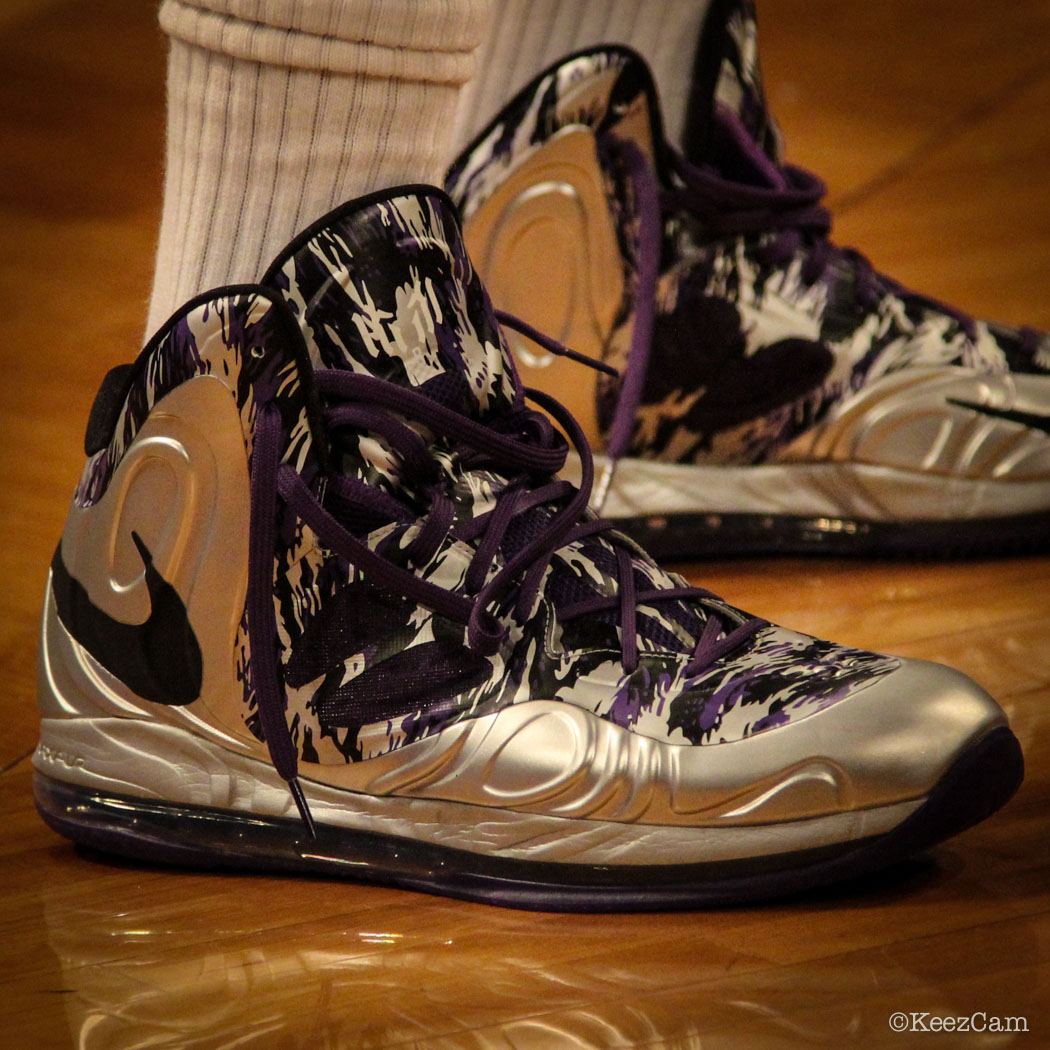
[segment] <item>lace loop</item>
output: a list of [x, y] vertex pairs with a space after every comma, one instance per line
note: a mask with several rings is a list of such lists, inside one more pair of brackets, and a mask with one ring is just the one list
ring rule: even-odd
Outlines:
[[693, 165], [677, 150], [667, 146], [668, 164], [682, 185], [663, 190], [660, 198], [666, 210], [687, 210], [702, 221], [706, 232], [714, 236], [766, 233], [771, 230], [796, 232], [814, 238], [824, 238], [831, 232], [831, 213], [820, 203], [826, 194], [826, 184], [815, 175], [794, 165], [784, 165], [780, 170], [786, 183], [783, 188], [738, 183], [725, 178], [712, 168]]

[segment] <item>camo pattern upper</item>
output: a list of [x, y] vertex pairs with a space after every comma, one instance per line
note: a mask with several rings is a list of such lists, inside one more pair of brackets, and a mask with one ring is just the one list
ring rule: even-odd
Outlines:
[[[649, 369], [630, 454], [676, 462], [747, 464], [820, 458], [816, 447], [822, 426], [851, 395], [905, 370], [957, 368], [978, 375], [1050, 374], [1050, 337], [1029, 331], [973, 320], [873, 273], [866, 262], [843, 252], [814, 279], [806, 275], [810, 250], [803, 246], [786, 260], [774, 257], [778, 233], [712, 238], [694, 216], [684, 211], [668, 217], [665, 232], [673, 263], [659, 278], [651, 354], [659, 366]], [[858, 293], [858, 267], [866, 267], [877, 289], [870, 301]]]
[[505, 180], [510, 171], [564, 126], [583, 125], [602, 133], [615, 129], [626, 113], [654, 90], [648, 70], [632, 58], [632, 53], [623, 48], [601, 48], [572, 57], [539, 77], [517, 95], [458, 159], [446, 174], [446, 189], [466, 220]]
[[485, 291], [470, 264], [445, 197], [437, 190], [358, 207], [355, 202], [330, 214], [325, 225], [294, 241], [264, 280], [281, 291], [300, 320], [314, 367], [345, 368], [411, 387], [474, 418], [508, 410], [516, 396], [513, 368]]
[[[1050, 335], [972, 319], [879, 275], [855, 252], [815, 244], [802, 233], [789, 243], [782, 228], [736, 234], [721, 232], [681, 202], [683, 188], [658, 144], [650, 158], [656, 179], [674, 196], [664, 213], [662, 269], [656, 290], [650, 360], [628, 454], [678, 463], [749, 464], [818, 459], [821, 428], [847, 399], [871, 384], [906, 370], [957, 368], [977, 376], [1050, 375]], [[627, 366], [637, 299], [638, 218], [631, 179], [619, 145], [626, 138], [648, 154], [661, 125], [650, 73], [641, 59], [620, 48], [603, 48], [575, 56], [536, 79], [516, 97], [451, 168], [446, 186], [466, 217], [474, 213], [517, 167], [562, 128], [576, 123], [592, 127], [625, 269], [625, 295], [617, 320], [601, 346], [603, 359], [622, 372]], [[765, 112], [750, 4], [744, 3], [725, 26], [731, 42], [712, 106], [713, 150], [722, 180], [790, 192], [792, 176], [778, 161], [779, 147], [772, 120]], [[619, 383], [603, 378], [598, 385], [598, 422], [609, 426], [619, 395]], [[639, 133], [638, 107], [647, 107], [649, 132]], [[730, 209], [709, 205], [707, 210], [723, 223]], [[828, 256], [814, 274], [815, 251]]]
[[[522, 618], [511, 606], [499, 611], [510, 632], [499, 653], [483, 657], [466, 646], [465, 627], [373, 585], [359, 569], [319, 546], [311, 532], [286, 511], [278, 560], [276, 596], [290, 722], [302, 756], [306, 761], [343, 762], [379, 755], [439, 731], [452, 723], [533, 698], [564, 700], [649, 737], [679, 743], [708, 743], [736, 739], [815, 713], [896, 669], [898, 661], [767, 627], [743, 650], [691, 676], [684, 671], [704, 625], [715, 609], [732, 625], [743, 616], [717, 599], [659, 602], [639, 608], [639, 667], [629, 676], [622, 667], [620, 630], [615, 613], [559, 621], [557, 608], [590, 596], [616, 593], [617, 558], [605, 537], [586, 538], [560, 549], [548, 567], [535, 606]], [[299, 317], [312, 357], [324, 367], [346, 368], [407, 385], [496, 427], [522, 398], [504, 341], [465, 250], [450, 202], [436, 193], [404, 195], [338, 210], [276, 263], [269, 278]], [[342, 475], [381, 489], [405, 509], [401, 514], [349, 506], [337, 508], [350, 529], [395, 562], [419, 532], [433, 481], [414, 477], [374, 433], [343, 428], [335, 445]], [[434, 450], [460, 522], [490, 512], [511, 480], [490, 466], [473, 466], [468, 451], [415, 425]], [[462, 593], [475, 545], [450, 535], [427, 564], [412, 567], [425, 580]], [[554, 508], [540, 506], [518, 518], [506, 536], [491, 573], [545, 528]], [[638, 591], [683, 585], [640, 554], [633, 561]]]
[[[464, 626], [391, 592], [323, 545], [290, 507], [279, 500], [273, 577], [279, 660], [292, 739], [305, 762], [343, 763], [380, 755], [440, 731], [451, 724], [532, 699], [561, 700], [649, 738], [680, 744], [714, 744], [764, 732], [813, 714], [894, 671], [898, 660], [827, 643], [768, 625], [737, 651], [690, 675], [685, 668], [712, 614], [729, 630], [745, 616], [715, 597], [642, 603], [637, 618], [639, 661], [634, 673], [625, 672], [617, 612], [560, 620], [557, 610], [592, 596], [616, 594], [619, 568], [615, 548], [605, 536], [591, 536], [566, 545], [551, 559], [532, 609], [519, 613], [513, 600], [497, 611], [510, 629], [500, 652], [486, 657], [467, 646]], [[277, 292], [296, 314], [315, 366], [359, 370], [415, 389], [498, 427], [523, 397], [487, 299], [467, 259], [452, 207], [436, 190], [432, 195], [409, 194], [340, 210], [275, 264], [267, 287], [193, 303], [147, 346], [136, 364], [110, 443], [89, 459], [75, 497], [81, 507], [97, 500], [149, 414], [175, 386], [205, 374], [222, 377], [236, 400], [251, 471], [256, 420], [264, 405], [277, 405], [282, 423], [283, 460], [316, 488], [320, 463], [301, 368], [310, 367], [288, 310], [269, 299]], [[490, 512], [513, 479], [416, 424], [433, 449], [443, 477], [416, 478], [376, 433], [344, 426], [330, 439], [329, 465], [343, 481], [382, 493], [377, 500], [354, 499], [330, 479], [324, 504], [354, 535], [395, 564], [423, 526], [436, 483], [450, 495], [458, 522]], [[426, 580], [461, 594], [477, 543], [450, 534], [428, 562], [411, 568]], [[556, 508], [541, 505], [514, 519], [490, 573], [545, 529]], [[245, 615], [234, 661], [247, 726], [262, 739]], [[636, 592], [684, 585], [639, 552], [632, 561]]]
[[749, 0], [738, 0], [722, 28], [710, 24], [705, 31], [711, 33], [722, 29], [721, 43], [722, 56], [713, 96], [714, 105], [734, 113], [757, 145], [776, 163], [782, 160], [782, 142], [778, 126], [769, 112], [766, 102], [758, 51], [757, 28], [754, 6]]
[[180, 312], [142, 351], [129, 378], [126, 394], [109, 443], [87, 459], [73, 497], [77, 507], [91, 506], [103, 496], [119, 463], [151, 412], [164, 396], [186, 381], [209, 374], [221, 378], [236, 400], [250, 462], [257, 406], [273, 400], [281, 410], [289, 440], [288, 460], [301, 466], [306, 463], [310, 439], [295, 357], [287, 352], [272, 352], [284, 342], [273, 294], [261, 289], [261, 294], [245, 293], [204, 299]]

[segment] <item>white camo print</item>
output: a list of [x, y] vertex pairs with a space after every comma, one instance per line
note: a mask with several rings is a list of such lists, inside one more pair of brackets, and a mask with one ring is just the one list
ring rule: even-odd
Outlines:
[[[698, 405], [705, 393], [704, 354], [695, 352], [666, 361], [656, 341], [628, 455], [679, 463], [748, 465], [807, 455], [818, 424], [830, 418], [841, 401], [878, 379], [908, 369], [956, 369], [969, 376], [1050, 375], [1050, 335], [982, 321], [969, 325], [955, 312], [878, 276], [878, 299], [871, 309], [860, 307], [853, 294], [854, 274], [848, 261], [835, 262], [814, 282], [802, 279], [809, 249], [801, 246], [786, 262], [770, 262], [768, 249], [777, 234], [713, 237], [706, 235], [701, 221], [686, 211], [666, 215], [664, 257], [670, 261], [658, 279], [655, 317], [671, 319], [670, 330], [711, 330], [705, 320], [683, 314], [682, 300], [706, 298], [733, 307], [746, 360], [783, 340], [808, 340], [825, 346], [834, 357], [829, 372], [810, 389], [747, 421], [716, 426], [702, 421]], [[593, 128], [600, 142], [629, 134], [619, 123], [620, 114], [633, 112], [650, 75], [640, 60], [617, 49], [598, 49], [544, 75], [509, 104], [449, 171], [447, 187], [464, 214], [469, 216], [562, 126], [584, 124]], [[603, 161], [610, 206], [625, 262], [626, 290], [618, 324], [602, 347], [607, 362], [622, 371], [626, 363], [636, 296], [638, 224], [630, 179], [617, 170], [615, 158]], [[778, 143], [775, 125], [765, 112], [752, 23], [737, 11], [726, 26], [738, 47], [740, 64], [723, 73], [720, 104], [743, 108], [738, 119], [763, 140], [759, 143], [776, 162]], [[563, 82], [578, 85], [582, 77], [594, 80], [595, 91], [572, 93], [589, 99], [589, 111], [580, 111], [558, 96]], [[609, 419], [618, 391], [616, 383], [602, 380], [598, 420]]]
[[[629, 677], [622, 668], [618, 627], [614, 623], [560, 622], [548, 589], [556, 578], [598, 594], [615, 594], [617, 585], [605, 565], [614, 557], [607, 540], [590, 538], [561, 549], [548, 568], [536, 607], [524, 621], [503, 609], [509, 632], [504, 648], [490, 659], [491, 677], [441, 707], [385, 721], [338, 728], [324, 725], [318, 714], [316, 681], [289, 692], [289, 707], [305, 757], [323, 762], [357, 760], [385, 753], [461, 719], [487, 714], [505, 705], [537, 698], [563, 700], [656, 739], [680, 743], [710, 743], [737, 738], [803, 717], [845, 697], [898, 667], [897, 660], [836, 646], [769, 626], [744, 650], [691, 677], [684, 671], [710, 610], [721, 610], [732, 628], [742, 615], [718, 600], [656, 603], [643, 609], [639, 669]], [[456, 347], [465, 349], [463, 365], [484, 409], [495, 410], [486, 392], [496, 388], [504, 405], [512, 400], [512, 382], [502, 345], [499, 371], [493, 374], [488, 340], [473, 329], [492, 327], [487, 300], [472, 291], [476, 278], [465, 259], [458, 226], [447, 204], [435, 196], [423, 209], [416, 197], [395, 199], [336, 219], [282, 264], [279, 285], [300, 316], [315, 358], [332, 366], [337, 353], [351, 356], [342, 366], [389, 374], [388, 362], [375, 352], [376, 346], [436, 345], [435, 331], [447, 318], [447, 301], [471, 307], [455, 311]], [[345, 584], [361, 582], [359, 571], [316, 547], [309, 533], [300, 530], [300, 541], [287, 557], [285, 601], [280, 604], [283, 644], [290, 653], [310, 620]], [[490, 511], [505, 479], [489, 470], [465, 469], [455, 448], [436, 440], [435, 453], [446, 474], [459, 521]], [[373, 277], [367, 289], [349, 261], [382, 230], [411, 234], [400, 271]], [[451, 537], [428, 564], [415, 569], [424, 579], [460, 591], [474, 547]], [[406, 495], [413, 481], [375, 459], [367, 438], [343, 459], [342, 470]], [[324, 311], [303, 313], [302, 304], [315, 302], [317, 288], [331, 289], [349, 281], [348, 299], [382, 321], [363, 326], [364, 338], [358, 343], [346, 333], [361, 330], [345, 300], [330, 300]], [[464, 630], [418, 608], [405, 621], [411, 647]], [[324, 676], [329, 691], [366, 673], [389, 654], [380, 648], [354, 654]], [[685, 584], [640, 555], [634, 562], [637, 588], [666, 588]], [[406, 547], [418, 530], [416, 524], [377, 528], [367, 539], [373, 548], [385, 540]], [[387, 303], [416, 302], [410, 321]], [[424, 244], [433, 254], [416, 252]]]
[[[591, 537], [558, 551], [547, 570], [536, 606], [520, 619], [511, 608], [499, 610], [509, 630], [503, 649], [488, 659], [489, 676], [461, 694], [397, 718], [331, 726], [322, 715], [322, 699], [343, 684], [367, 674], [393, 654], [438, 639], [464, 640], [464, 627], [407, 604], [396, 630], [344, 658], [314, 679], [286, 689], [289, 726], [303, 761], [340, 764], [386, 753], [460, 721], [534, 698], [564, 701], [650, 738], [680, 744], [715, 744], [777, 729], [840, 701], [898, 668], [896, 659], [834, 645], [770, 626], [739, 650], [692, 675], [685, 672], [700, 633], [712, 612], [731, 628], [743, 615], [717, 599], [657, 602], [639, 609], [639, 668], [629, 676], [621, 666], [620, 629], [609, 615], [559, 621], [555, 594], [568, 588], [578, 594], [615, 594], [614, 556], [608, 540]], [[516, 382], [505, 369], [503, 347], [483, 292], [465, 257], [455, 217], [439, 196], [422, 201], [414, 195], [348, 210], [285, 261], [272, 288], [257, 295], [221, 295], [188, 310], [146, 347], [136, 367], [109, 447], [89, 459], [76, 495], [81, 506], [100, 498], [124, 452], [157, 402], [173, 387], [204, 373], [223, 376], [237, 401], [250, 462], [254, 423], [263, 402], [278, 406], [286, 445], [283, 457], [313, 483], [317, 470], [298, 367], [267, 298], [277, 292], [297, 311], [309, 343], [326, 331], [326, 345], [312, 344], [314, 360], [332, 368], [333, 345], [356, 358], [341, 365], [389, 373], [389, 362], [376, 347], [441, 346], [446, 369], [460, 354], [475, 408], [490, 418], [510, 409]], [[360, 572], [329, 551], [282, 505], [274, 577], [280, 656], [286, 672], [306, 632], [345, 588], [363, 584]], [[494, 470], [464, 467], [459, 451], [440, 441], [435, 448], [461, 521], [489, 510], [506, 480]], [[448, 589], [461, 591], [474, 546], [450, 537], [418, 574]], [[422, 501], [395, 468], [379, 474], [363, 437], [344, 454], [340, 469], [402, 497]], [[401, 246], [366, 286], [351, 260], [385, 230]], [[243, 688], [245, 722], [259, 733], [248, 643], [243, 618], [235, 669]], [[634, 561], [636, 587], [664, 589], [685, 584], [640, 554]], [[407, 546], [420, 524], [395, 522], [362, 536], [374, 550], [382, 543]], [[357, 282], [351, 294], [379, 320], [354, 341], [355, 319], [346, 309], [345, 284]], [[415, 304], [408, 312], [387, 309], [399, 301]], [[335, 296], [317, 306], [321, 286]], [[378, 594], [396, 609], [400, 596]], [[398, 238], [410, 228], [413, 246]]]

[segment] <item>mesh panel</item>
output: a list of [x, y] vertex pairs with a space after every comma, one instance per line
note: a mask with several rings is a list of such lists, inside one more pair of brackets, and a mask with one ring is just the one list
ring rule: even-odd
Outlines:
[[344, 663], [347, 658], [361, 652], [396, 649], [409, 642], [412, 636], [409, 626], [415, 604], [381, 592], [366, 583], [354, 582], [346, 585], [324, 604], [295, 644], [285, 668], [285, 678], [289, 685], [298, 687], [312, 681]]
[[400, 718], [444, 703], [487, 680], [492, 668], [485, 658], [460, 645], [445, 641], [433, 641], [410, 647], [389, 657], [332, 691], [322, 690], [319, 700], [319, 711], [322, 724], [335, 728], [356, 726]]
[[419, 387], [419, 391], [432, 400], [445, 407], [466, 414], [470, 415], [471, 401], [469, 387], [465, 376], [457, 372], [446, 371], [429, 379]]

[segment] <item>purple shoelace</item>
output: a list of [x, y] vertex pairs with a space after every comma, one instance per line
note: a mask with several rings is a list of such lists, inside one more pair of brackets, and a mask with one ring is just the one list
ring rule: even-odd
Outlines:
[[[873, 310], [887, 293], [904, 296], [953, 317], [971, 340], [977, 339], [976, 321], [969, 315], [939, 301], [910, 290], [877, 271], [860, 251], [835, 245], [829, 238], [832, 225], [831, 214], [822, 203], [827, 187], [818, 176], [789, 163], [774, 169], [781, 186], [749, 184], [728, 179], [712, 167], [694, 165], [668, 143], [663, 150], [674, 185], [663, 187], [649, 157], [635, 143], [608, 135], [602, 142], [601, 149], [618, 159], [633, 188], [638, 219], [637, 278], [634, 325], [620, 392], [605, 442], [611, 467], [602, 486], [602, 498], [614, 465], [629, 449], [648, 371], [665, 218], [684, 211], [701, 220], [705, 234], [714, 238], [772, 234], [760, 245], [760, 259], [771, 265], [785, 265], [804, 252], [800, 277], [807, 285], [819, 281], [831, 267], [847, 268], [853, 275], [856, 300], [861, 309]], [[738, 144], [758, 167], [770, 170], [771, 164], [729, 114], [722, 115]], [[1040, 333], [1021, 328], [1021, 349], [1034, 350]]]
[[[586, 514], [595, 472], [585, 437], [570, 413], [548, 394], [521, 388], [516, 407], [504, 416], [482, 424], [415, 391], [369, 375], [340, 370], [320, 370], [314, 374], [325, 405], [325, 421], [331, 434], [349, 428], [377, 433], [400, 459], [402, 469], [429, 499], [429, 509], [423, 517], [395, 497], [354, 477], [331, 472], [309, 487], [292, 465], [282, 462], [282, 422], [275, 404], [262, 404], [257, 417], [252, 458], [248, 623], [254, 684], [261, 728], [274, 768], [287, 783], [311, 837], [317, 833], [299, 780], [297, 751], [286, 718], [286, 699], [278, 663], [277, 624], [273, 596], [277, 511], [280, 500], [330, 549], [375, 584], [467, 627], [467, 644], [484, 655], [496, 654], [508, 635], [496, 612], [512, 606], [519, 622], [534, 615], [545, 573], [559, 548], [604, 533], [616, 551], [617, 585], [615, 594], [576, 601], [555, 611], [561, 622], [614, 610], [619, 616], [623, 669], [630, 674], [638, 668], [638, 607], [658, 602], [717, 598], [701, 588], [637, 589], [629, 541], [613, 532], [614, 524]], [[428, 444], [404, 420], [409, 418], [452, 444], [462, 455], [499, 472], [507, 481], [490, 512], [457, 523], [444, 472]], [[751, 638], [767, 621], [710, 608], [685, 672], [695, 675]], [[418, 532], [394, 561], [358, 538], [325, 504], [362, 508]], [[420, 577], [411, 569], [424, 567], [450, 538], [476, 544], [461, 591], [450, 591]], [[540, 506], [550, 511], [544, 529], [492, 572], [508, 529], [518, 516]], [[580, 488], [554, 476], [564, 463], [569, 446], [550, 420], [564, 428], [582, 463]], [[612, 371], [565, 348], [505, 314], [500, 319], [555, 352]], [[545, 411], [525, 407], [525, 396]]]

